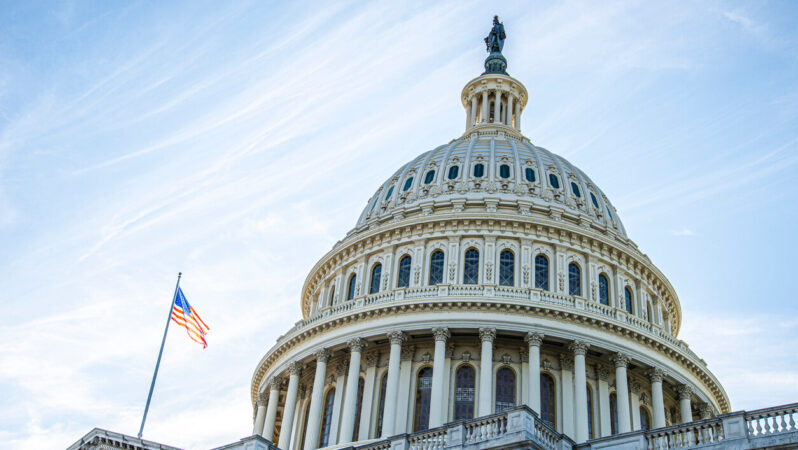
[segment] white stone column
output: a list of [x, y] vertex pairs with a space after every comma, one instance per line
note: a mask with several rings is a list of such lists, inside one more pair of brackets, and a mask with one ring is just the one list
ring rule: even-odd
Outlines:
[[479, 333], [482, 344], [481, 349], [480, 377], [479, 384], [478, 418], [479, 417], [491, 414], [493, 410], [491, 403], [492, 397], [493, 375], [492, 367], [493, 365], [493, 342], [496, 336], [496, 328], [480, 328]]
[[476, 95], [472, 95], [470, 105], [470, 110], [469, 123], [467, 127], [467, 129], [473, 126], [475, 122], [476, 121], [477, 121], [476, 115], [477, 111], [477, 99]]
[[304, 450], [311, 450], [317, 448], [319, 440], [321, 420], [321, 415], [323, 404], [323, 397], [326, 374], [327, 364], [330, 357], [330, 352], [326, 349], [320, 349], [315, 353], [316, 361], [316, 365], [309, 409], [308, 414], [307, 427], [305, 431], [305, 441]]
[[573, 374], [574, 367], [573, 362], [569, 355], [560, 354], [561, 380], [562, 402], [562, 432], [572, 438], [576, 438], [575, 421], [574, 391]]
[[585, 357], [589, 344], [579, 340], [575, 340], [569, 345], [569, 349], [574, 353], [574, 382], [575, 396], [576, 442], [581, 443], [587, 441], [589, 437], [587, 395], [587, 387]]
[[664, 373], [660, 368], [652, 368], [647, 373], [651, 381], [653, 420], [652, 428], [660, 428], [666, 426], [664, 401], [662, 385], [663, 381]]
[[266, 415], [262, 433], [260, 434], [267, 440], [271, 441], [273, 437], [276, 418], [282, 382], [282, 378], [278, 377], [273, 377], [270, 382], [270, 389], [269, 400], [267, 406]]
[[253, 435], [262, 435], [265, 419], [266, 414], [266, 410], [268, 399], [265, 392], [263, 392], [258, 395], [256, 403], [257, 410], [256, 411], [256, 416], [253, 428]]
[[487, 122], [489, 119], [489, 111], [488, 94], [488, 90], [486, 89], [482, 91], [482, 103], [481, 110], [482, 122]]
[[[412, 411], [408, 411], [408, 407], [414, 397], [410, 389], [413, 376], [412, 370], [413, 360], [415, 349], [415, 345], [407, 345], [402, 348], [399, 376], [399, 387], [397, 396], [396, 411], [396, 422], [394, 428], [394, 434], [405, 433], [411, 431], [412, 426]], [[411, 423], [408, 426], [408, 419]]]
[[390, 350], [387, 379], [386, 382], [386, 392], [384, 404], [383, 419], [381, 437], [385, 438], [394, 435], [394, 426], [396, 419], [396, 409], [399, 380], [400, 356], [402, 348], [402, 344], [405, 340], [405, 334], [401, 331], [395, 331], [388, 334], [390, 345]]
[[364, 389], [358, 435], [354, 438], [359, 441], [371, 438], [371, 432], [370, 428], [373, 412], [374, 396], [376, 389], [376, 377], [377, 367], [379, 360], [379, 353], [376, 351], [370, 351], [365, 354], [366, 365]]
[[598, 364], [596, 366], [596, 373], [598, 380], [597, 384], [598, 388], [598, 396], [600, 431], [600, 437], [604, 437], [611, 436], [612, 432], [611, 427], [611, 417], [609, 403], [609, 369], [606, 365]]
[[301, 372], [301, 363], [295, 362], [289, 366], [289, 380], [286, 398], [284, 406], [278, 448], [287, 449], [290, 447], [293, 424], [294, 415], [296, 407], [299, 383], [299, 376]]
[[679, 395], [679, 399], [681, 418], [681, 423], [688, 423], [693, 421], [691, 404], [692, 388], [687, 385], [681, 385], [676, 389]]
[[520, 378], [518, 382], [519, 383], [521, 400], [520, 404], [528, 405], [530, 404], [529, 395], [529, 387], [530, 383], [529, 372], [529, 360], [528, 347], [520, 346], [519, 351], [520, 359], [521, 363], [520, 368]]
[[529, 332], [526, 337], [529, 350], [529, 378], [528, 383], [529, 389], [529, 398], [530, 400], [529, 407], [534, 411], [541, 415], [540, 366], [540, 349], [544, 335], [538, 332]]
[[632, 380], [629, 384], [630, 390], [631, 420], [632, 418], [632, 430], [636, 431], [641, 429], [640, 412], [640, 398], [641, 388], [640, 384], [636, 381]]
[[506, 124], [510, 126], [513, 126], [513, 115], [512, 115], [514, 110], [513, 106], [513, 102], [514, 96], [510, 93], [508, 93], [507, 107], [507, 111]]
[[348, 343], [350, 350], [350, 357], [349, 368], [341, 427], [340, 437], [337, 443], [342, 444], [352, 442], [354, 429], [354, 424], [357, 413], [357, 403], [360, 367], [362, 350], [366, 344], [364, 340], [360, 338], [353, 338]]
[[432, 382], [431, 390], [430, 405], [429, 428], [435, 428], [443, 424], [443, 389], [444, 367], [446, 348], [446, 341], [451, 335], [447, 328], [433, 328], [432, 331], [435, 341]]
[[452, 367], [452, 359], [454, 351], [454, 346], [451, 342], [447, 343], [444, 364], [443, 391], [442, 413], [443, 423], [447, 423], [450, 419], [452, 413], [451, 408], [453, 407], [452, 402], [450, 399], [450, 384], [453, 378]]
[[520, 120], [521, 116], [520, 103], [520, 98], [519, 101], [515, 103], [515, 129], [520, 131]]
[[500, 123], [501, 121], [500, 112], [501, 114], [501, 91], [498, 89], [495, 90], [494, 113], [494, 123]]
[[630, 358], [627, 354], [617, 353], [611, 358], [614, 363], [616, 368], [616, 389], [617, 401], [618, 433], [625, 433], [631, 431], [630, 416], [630, 407], [627, 374], [627, 368]]
[[333, 409], [328, 445], [334, 445], [338, 443], [338, 438], [340, 429], [343, 406], [343, 401], [345, 393], [346, 381], [348, 370], [348, 361], [344, 360], [341, 360], [337, 362], [335, 369], [336, 378], [335, 387], [335, 392], [333, 402]]

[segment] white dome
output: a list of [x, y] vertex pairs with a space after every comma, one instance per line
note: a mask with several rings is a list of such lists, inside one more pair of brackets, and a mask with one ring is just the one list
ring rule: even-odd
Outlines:
[[625, 230], [614, 208], [605, 195], [586, 174], [564, 158], [532, 144], [527, 139], [508, 132], [497, 131], [495, 124], [490, 131], [475, 130], [449, 143], [422, 154], [403, 166], [381, 185], [368, 202], [357, 222], [357, 228], [415, 214], [430, 214], [438, 211], [457, 212], [466, 209], [515, 210], [522, 214], [539, 213], [575, 223], [600, 231], [614, 233], [626, 238]]

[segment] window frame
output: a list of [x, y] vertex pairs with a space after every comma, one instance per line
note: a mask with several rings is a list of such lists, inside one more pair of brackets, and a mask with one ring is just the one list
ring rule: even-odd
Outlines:
[[372, 266], [370, 273], [369, 295], [376, 294], [380, 292], [381, 288], [382, 263], [378, 262]]
[[[499, 277], [499, 286], [515, 287], [515, 252], [508, 248], [502, 249], [499, 254], [499, 269], [498, 273]], [[506, 283], [505, 268], [509, 263], [509, 283], [510, 284]], [[509, 262], [502, 259], [507, 254], [511, 255]]]
[[[474, 247], [469, 247], [463, 254], [463, 275], [462, 279], [464, 285], [478, 285], [480, 280], [480, 253], [478, 249]], [[476, 259], [474, 262], [472, 255], [476, 254]]]

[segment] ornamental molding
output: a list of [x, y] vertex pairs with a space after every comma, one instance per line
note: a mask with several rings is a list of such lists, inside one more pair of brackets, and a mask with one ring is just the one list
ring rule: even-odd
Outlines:
[[402, 345], [407, 339], [406, 334], [402, 331], [393, 331], [387, 334], [388, 338], [391, 345]]
[[599, 380], [604, 381], [606, 381], [605, 382], [609, 380], [609, 375], [610, 371], [608, 367], [602, 364], [596, 364], [596, 374]]
[[692, 396], [693, 392], [693, 389], [688, 385], [681, 385], [676, 388], [680, 402], [682, 400], [690, 400]]
[[378, 366], [380, 353], [375, 350], [371, 350], [373, 351], [370, 351], [365, 354], [366, 366], [369, 367], [374, 367]]
[[572, 355], [568, 355], [563, 353], [559, 355], [560, 366], [561, 370], [573, 371], [574, 367], [574, 363]]
[[290, 376], [295, 376], [299, 377], [301, 374], [303, 368], [303, 364], [299, 361], [295, 361], [288, 366], [288, 371], [289, 369]]
[[480, 340], [483, 342], [493, 342], [496, 337], [496, 328], [480, 328], [479, 331]]
[[322, 363], [327, 363], [330, 357], [331, 357], [331, 353], [328, 349], [324, 348], [317, 350], [314, 354], [314, 356], [317, 362]]
[[589, 344], [583, 341], [579, 340], [575, 340], [569, 344], [568, 348], [572, 351], [575, 356], [582, 356], [586, 355], [587, 351], [590, 346]]
[[400, 360], [403, 361], [412, 361], [415, 351], [415, 345], [406, 345], [408, 346], [403, 346], [402, 351], [401, 349]]
[[375, 319], [398, 314], [417, 314], [423, 312], [439, 313], [468, 310], [489, 311], [505, 314], [519, 314], [527, 320], [532, 317], [550, 318], [567, 323], [572, 323], [585, 327], [591, 327], [618, 334], [624, 338], [645, 346], [669, 359], [702, 382], [713, 396], [721, 412], [731, 411], [727, 395], [717, 380], [697, 356], [691, 354], [687, 349], [648, 334], [617, 324], [614, 319], [604, 319], [593, 316], [586, 316], [580, 311], [565, 311], [549, 305], [529, 303], [521, 305], [483, 299], [476, 301], [459, 301], [453, 302], [449, 299], [429, 299], [422, 303], [400, 304], [395, 303], [379, 305], [371, 309], [353, 311], [346, 315], [315, 322], [310, 326], [294, 332], [289, 331], [278, 342], [261, 360], [254, 374], [251, 389], [251, 403], [255, 404], [257, 393], [257, 387], [261, 385], [275, 363], [288, 352], [310, 337], [332, 329], [336, 329], [356, 321], [361, 324], [363, 320]]
[[629, 355], [624, 353], [615, 353], [610, 359], [614, 364], [616, 368], [627, 368], [629, 363], [631, 359]]
[[365, 348], [367, 344], [366, 341], [361, 338], [357, 337], [359, 338], [355, 338], [348, 340], [347, 344], [351, 352], [360, 352]]
[[275, 391], [279, 391], [282, 387], [283, 383], [283, 379], [279, 376], [275, 376], [269, 381], [270, 389], [271, 390]]
[[442, 327], [437, 327], [432, 329], [432, 333], [435, 341], [445, 342], [451, 337], [451, 333], [449, 332], [448, 328]]
[[541, 347], [544, 336], [542, 333], [534, 331], [527, 333], [525, 340], [529, 346]]
[[662, 369], [656, 367], [649, 369], [646, 373], [652, 383], [658, 382], [662, 384], [665, 373]]

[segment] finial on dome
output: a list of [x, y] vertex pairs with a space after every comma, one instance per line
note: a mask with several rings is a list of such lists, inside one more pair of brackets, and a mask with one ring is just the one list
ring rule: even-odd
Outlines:
[[488, 36], [484, 39], [486, 44], [487, 50], [489, 54], [484, 63], [485, 71], [483, 74], [499, 74], [508, 75], [506, 71], [507, 62], [501, 52], [503, 47], [506, 36], [503, 24], [499, 20], [497, 14], [493, 19], [493, 26]]

